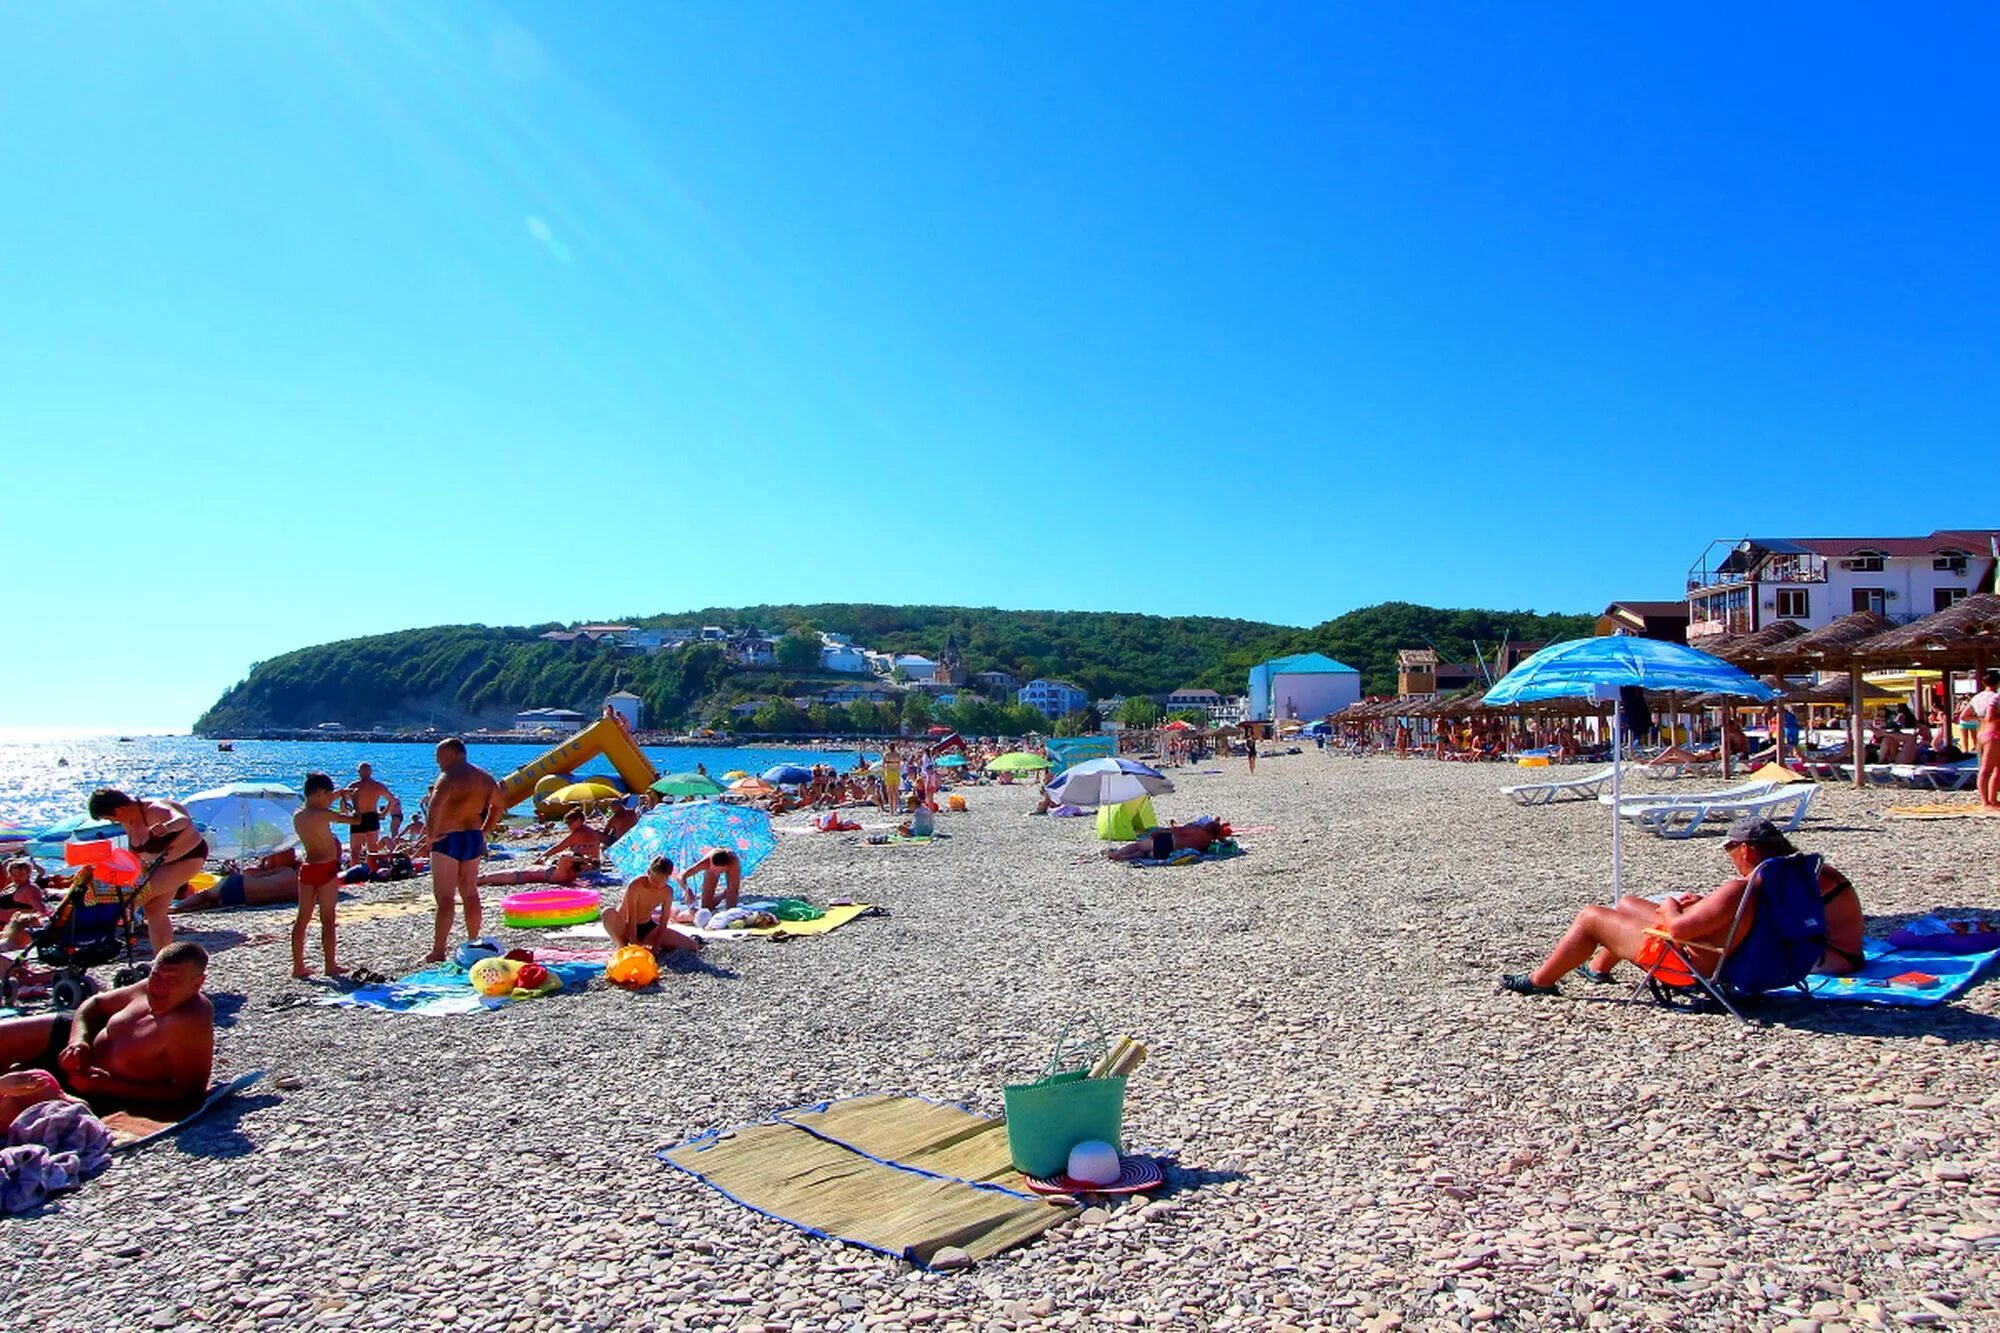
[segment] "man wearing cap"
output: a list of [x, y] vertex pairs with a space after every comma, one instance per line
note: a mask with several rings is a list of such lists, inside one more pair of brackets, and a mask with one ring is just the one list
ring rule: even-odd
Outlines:
[[[1585, 906], [1545, 962], [1530, 973], [1502, 975], [1502, 988], [1527, 995], [1559, 994], [1557, 981], [1573, 969], [1580, 969], [1587, 980], [1608, 984], [1619, 961], [1634, 961], [1645, 967], [1657, 962], [1664, 945], [1647, 931], [1664, 928], [1683, 944], [1705, 945], [1719, 954], [1728, 939], [1739, 901], [1755, 868], [1768, 858], [1792, 855], [1798, 850], [1769, 820], [1745, 815], [1731, 825], [1723, 847], [1738, 875], [1706, 894], [1672, 895], [1658, 901], [1628, 895], [1614, 907]], [[1863, 966], [1862, 942], [1864, 919], [1857, 892], [1845, 876], [1821, 861], [1819, 883], [1829, 942], [1816, 972], [1832, 975], [1848, 975]], [[1745, 907], [1736, 940], [1747, 937], [1755, 918], [1755, 903]]]

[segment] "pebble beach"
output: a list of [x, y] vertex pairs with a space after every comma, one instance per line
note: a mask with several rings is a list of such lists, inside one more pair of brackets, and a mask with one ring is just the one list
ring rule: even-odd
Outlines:
[[[1566, 982], [1560, 999], [1500, 994], [1496, 976], [1535, 964], [1581, 905], [1607, 895], [1609, 812], [1592, 802], [1520, 810], [1495, 791], [1521, 774], [1511, 766], [1347, 758], [1306, 752], [1174, 771], [1162, 818], [1214, 813], [1245, 829], [1241, 859], [1149, 870], [1103, 862], [1090, 820], [1029, 818], [1033, 787], [973, 787], [930, 846], [868, 846], [859, 834], [788, 833], [750, 887], [816, 900], [851, 896], [889, 909], [820, 938], [719, 943], [668, 970], [657, 994], [593, 989], [458, 1018], [273, 1003], [316, 990], [289, 978], [289, 907], [178, 918], [211, 951], [220, 1075], [266, 1070], [249, 1093], [33, 1215], [0, 1223], [7, 1328], [62, 1330], [295, 1328], [460, 1330], [977, 1328], [1394, 1329], [2000, 1327], [2000, 986], [1990, 982], [1933, 1011], [1806, 1005], [1761, 1026], [1630, 1002], [1627, 988]], [[865, 1092], [910, 1093], [999, 1114], [1002, 1085], [1035, 1076], [1060, 1025], [1087, 1013], [1153, 1047], [1127, 1095], [1127, 1147], [1167, 1161], [1166, 1188], [1074, 1217], [1036, 1241], [970, 1268], [937, 1272], [812, 1237], [747, 1211], [655, 1159], [657, 1149], [796, 1105]], [[1890, 823], [1879, 812], [1908, 794], [1827, 787], [1796, 839], [1854, 879], [1875, 932], [1936, 907], [1999, 914], [2000, 821]], [[1730, 874], [1718, 835], [1626, 839], [1628, 891], [1707, 889]], [[343, 961], [401, 975], [429, 947], [427, 913], [343, 923]], [[354, 903], [430, 900], [419, 880], [359, 887]], [[536, 932], [492, 931], [508, 944], [537, 944]]]

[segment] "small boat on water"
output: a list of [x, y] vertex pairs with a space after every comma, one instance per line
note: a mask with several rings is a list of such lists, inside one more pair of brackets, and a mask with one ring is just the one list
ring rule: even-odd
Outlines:
[[134, 738], [130, 736], [119, 736], [116, 740], [120, 743], [129, 743], [133, 742]]
[[224, 740], [217, 743], [217, 750], [220, 752], [233, 752], [234, 747], [231, 741]]

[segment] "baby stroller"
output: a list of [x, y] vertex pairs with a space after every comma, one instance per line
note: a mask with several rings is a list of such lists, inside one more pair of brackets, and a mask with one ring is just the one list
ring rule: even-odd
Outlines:
[[5, 979], [0, 979], [0, 1005], [13, 1006], [21, 986], [20, 965], [29, 958], [52, 969], [56, 974], [49, 993], [52, 1004], [59, 1010], [74, 1010], [100, 988], [87, 972], [89, 968], [123, 959], [123, 965], [114, 976], [114, 986], [125, 986], [148, 976], [150, 965], [139, 962], [135, 952], [137, 928], [133, 905], [145, 884], [143, 878], [128, 890], [97, 879], [89, 866], [83, 866], [44, 925], [32, 937], [27, 947], [14, 955]]

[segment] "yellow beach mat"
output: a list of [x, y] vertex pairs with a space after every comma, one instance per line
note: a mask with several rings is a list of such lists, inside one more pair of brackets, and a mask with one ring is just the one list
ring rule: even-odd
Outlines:
[[1815, 780], [1805, 775], [1773, 762], [1768, 762], [1744, 777], [1744, 781], [1763, 781], [1778, 784], [1808, 783]]
[[1883, 812], [1886, 818], [1909, 820], [1942, 820], [1992, 817], [2000, 814], [2000, 810], [1985, 807], [1975, 804], [1933, 803], [1888, 807]]
[[782, 922], [777, 926], [725, 932], [729, 934], [744, 934], [758, 936], [771, 936], [781, 931], [791, 937], [827, 934], [869, 912], [872, 907], [868, 904], [847, 904], [825, 908], [822, 916], [811, 921]]
[[774, 1120], [719, 1134], [708, 1134], [658, 1153], [661, 1160], [692, 1175], [740, 1205], [808, 1232], [927, 1265], [946, 1246], [955, 1246], [977, 1261], [1032, 1239], [1077, 1211], [1030, 1194], [1009, 1160], [1004, 1122], [954, 1107], [888, 1095], [867, 1095], [780, 1114]]

